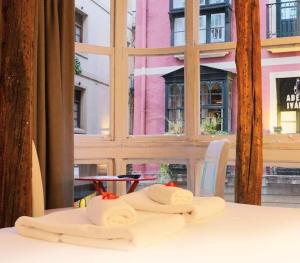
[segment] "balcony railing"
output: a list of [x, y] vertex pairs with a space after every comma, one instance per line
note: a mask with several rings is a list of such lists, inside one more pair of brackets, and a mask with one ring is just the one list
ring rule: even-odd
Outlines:
[[296, 1], [286, 1], [278, 3], [267, 4], [267, 38], [283, 37], [294, 36], [300, 36], [300, 0]]

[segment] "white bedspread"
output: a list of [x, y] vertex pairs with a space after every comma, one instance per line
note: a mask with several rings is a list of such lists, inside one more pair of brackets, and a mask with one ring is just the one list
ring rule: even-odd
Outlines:
[[102, 249], [83, 247], [60, 243], [52, 243], [26, 238], [17, 234], [14, 228], [8, 228], [0, 230], [0, 263], [37, 263], [68, 262], [77, 263], [87, 262], [92, 263], [107, 262], [111, 263], [128, 262], [132, 263], [155, 262], [163, 262], [178, 263], [187, 262], [212, 263], [217, 262], [228, 263], [253, 262], [273, 263], [277, 262], [294, 263], [300, 263], [300, 257], [298, 252], [300, 248], [300, 209], [260, 207], [234, 204], [227, 203], [223, 213], [211, 218], [200, 224], [188, 225], [180, 234], [174, 235], [167, 240], [161, 241], [150, 247], [131, 251], [115, 251], [107, 249]]

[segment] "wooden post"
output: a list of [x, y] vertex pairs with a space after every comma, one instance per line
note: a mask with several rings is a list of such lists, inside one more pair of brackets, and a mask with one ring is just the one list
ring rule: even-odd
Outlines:
[[237, 142], [236, 143], [236, 170], [235, 193], [235, 201], [240, 203], [261, 205], [261, 194], [263, 166], [262, 147], [263, 140], [262, 135], [262, 101], [261, 78], [261, 56], [259, 6], [259, 0], [235, 0], [235, 7], [237, 34], [236, 62], [237, 66], [238, 98]]
[[13, 226], [18, 217], [24, 215], [31, 215], [32, 211], [32, 193], [31, 186], [32, 154], [31, 109], [32, 103], [34, 67], [35, 14], [36, 0], [2, 0], [1, 16], [2, 34], [1, 50], [0, 95], [0, 227], [4, 227]]

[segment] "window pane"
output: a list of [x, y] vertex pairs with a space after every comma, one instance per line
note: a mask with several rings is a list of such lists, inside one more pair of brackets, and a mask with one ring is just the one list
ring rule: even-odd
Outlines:
[[202, 45], [202, 43], [206, 43], [207, 40], [206, 39], [207, 30], [206, 27], [206, 17], [208, 16], [204, 15], [200, 15], [202, 16], [199, 16], [199, 41]]
[[223, 3], [226, 1], [224, 0], [209, 0], [209, 4]]
[[184, 8], [185, 6], [185, 0], [172, 0], [173, 4], [173, 8], [175, 9], [176, 8]]
[[74, 165], [74, 180], [75, 178], [74, 185], [74, 206], [77, 207], [85, 207], [87, 203], [92, 197], [96, 196], [95, 188], [94, 187], [91, 181], [83, 181], [77, 180], [75, 179], [91, 176], [96, 176], [100, 175], [102, 176], [107, 175], [107, 165], [105, 164], [80, 164], [78, 165]]
[[179, 135], [184, 133], [184, 80], [183, 55], [177, 55], [175, 56], [164, 56], [130, 57], [129, 60], [129, 100], [128, 104], [129, 110], [129, 135]]
[[103, 135], [109, 135], [110, 131], [110, 61], [108, 56], [89, 54], [75, 54], [75, 71], [74, 80], [75, 84], [74, 105], [74, 132], [80, 134]]
[[[300, 168], [282, 167], [280, 165], [276, 166], [272, 166], [266, 165], [264, 168], [263, 180], [262, 191], [262, 205], [267, 206], [297, 207], [300, 207]], [[232, 164], [227, 167], [227, 173], [225, 183], [225, 199], [228, 201], [234, 201], [234, 186], [235, 168]]]
[[128, 31], [127, 38], [127, 44], [129, 47], [144, 48], [161, 48], [181, 45], [185, 45], [185, 16], [184, 14], [185, 0], [169, 0], [151, 1], [129, 0], [128, 4], [127, 27]]
[[212, 14], [211, 17], [211, 42], [224, 42], [225, 40], [225, 13], [221, 13], [219, 14]]
[[180, 18], [175, 18], [174, 23], [174, 46], [178, 46], [186, 44], [185, 43], [185, 19], [182, 17], [178, 17]]
[[85, 43], [96, 45], [105, 46], [110, 46], [110, 11], [110, 0], [99, 0], [95, 1], [85, 0], [75, 0], [75, 41]]
[[[236, 128], [236, 98], [236, 79], [235, 68], [225, 70], [220, 68], [220, 67], [225, 59], [223, 57], [219, 58], [213, 58], [201, 58], [200, 75], [200, 129], [202, 134], [224, 135], [234, 133]], [[234, 96], [231, 94], [234, 88]], [[210, 63], [212, 60], [217, 62], [213, 63]]]
[[153, 175], [157, 177], [157, 181], [145, 181], [139, 183], [139, 189], [146, 187], [155, 183], [160, 184], [164, 184], [170, 182], [176, 182], [177, 186], [183, 188], [187, 189], [187, 168], [186, 164], [177, 163], [171, 163], [173, 162], [167, 163], [154, 162], [152, 163], [142, 163], [128, 164], [126, 168], [128, 174], [141, 174], [142, 176]]
[[299, 15], [300, 1], [283, 0], [278, 2], [273, 1], [273, 3], [267, 4], [266, 10], [267, 20], [267, 37], [270, 38], [278, 37], [299, 36], [300, 34], [299, 20], [300, 21]]
[[206, 8], [200, 8], [199, 27], [199, 44], [208, 43], [214, 43], [221, 42], [236, 41], [235, 27], [232, 26], [232, 24], [235, 24], [235, 18], [234, 13], [231, 6], [231, 1], [225, 0], [208, 0], [202, 1], [200, 5], [206, 5]]
[[[262, 49], [262, 96], [263, 128], [264, 134], [280, 134], [300, 133], [300, 63], [298, 59], [300, 52], [286, 50], [282, 50], [281, 46], [276, 48]], [[211, 118], [211, 112], [223, 110], [218, 115], [222, 116], [222, 132], [231, 133], [236, 133], [238, 108], [237, 107], [237, 80], [235, 60], [235, 51], [226, 52], [216, 51], [208, 57], [206, 54], [200, 54], [201, 60], [200, 75], [201, 83], [200, 87], [201, 101], [201, 130], [205, 133], [215, 133], [216, 127], [209, 122]], [[213, 83], [217, 83], [222, 89], [222, 93], [212, 91]]]

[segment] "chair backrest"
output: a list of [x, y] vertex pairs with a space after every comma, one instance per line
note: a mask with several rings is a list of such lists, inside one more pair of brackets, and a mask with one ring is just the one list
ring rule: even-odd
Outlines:
[[200, 187], [200, 196], [215, 196], [224, 197], [224, 186], [226, 173], [226, 169], [228, 157], [229, 149], [229, 140], [217, 140], [210, 142], [208, 147], [203, 165], [201, 170]]
[[36, 217], [44, 215], [44, 208], [45, 210], [44, 203], [44, 194], [42, 180], [41, 172], [38, 158], [36, 148], [34, 142], [32, 142], [32, 212], [34, 217]]

